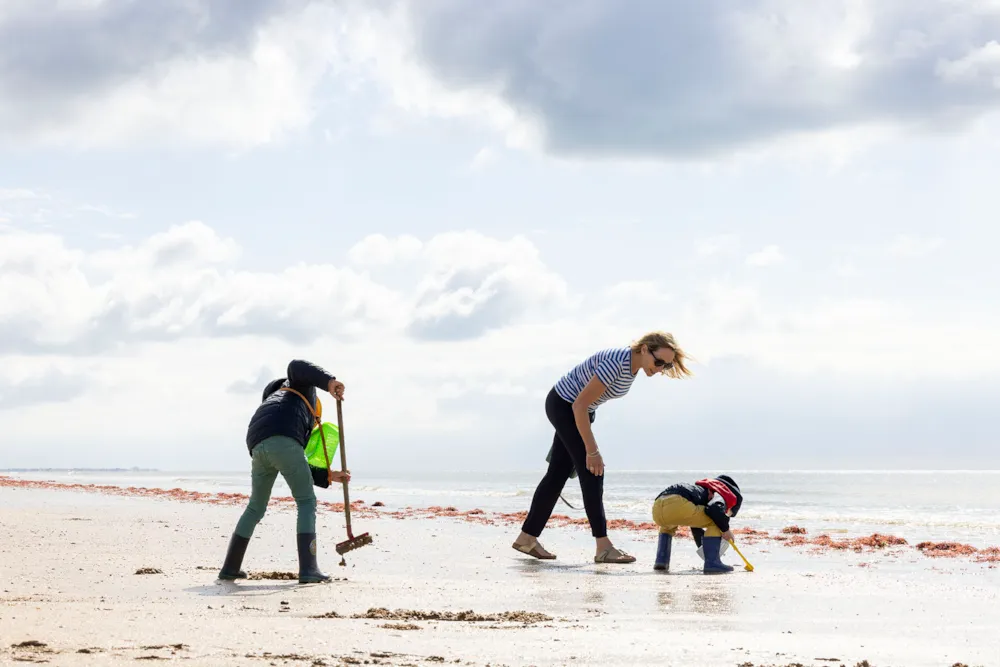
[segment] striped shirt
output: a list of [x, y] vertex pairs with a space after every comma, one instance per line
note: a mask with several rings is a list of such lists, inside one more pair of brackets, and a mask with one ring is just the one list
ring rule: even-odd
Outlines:
[[599, 351], [578, 365], [561, 378], [554, 387], [557, 394], [571, 404], [595, 375], [599, 378], [606, 388], [600, 397], [588, 407], [588, 412], [594, 413], [598, 406], [611, 399], [619, 398], [627, 394], [635, 377], [631, 370], [631, 348], [611, 348]]

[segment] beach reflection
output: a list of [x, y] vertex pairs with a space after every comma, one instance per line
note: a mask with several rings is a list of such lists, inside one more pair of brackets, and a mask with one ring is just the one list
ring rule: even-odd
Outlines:
[[730, 586], [721, 584], [698, 589], [691, 592], [690, 599], [691, 612], [715, 616], [724, 615], [731, 615], [735, 612], [734, 605], [734, 599], [732, 595]]
[[[512, 563], [509, 569], [519, 577], [531, 582], [534, 597], [548, 605], [555, 607], [566, 605], [570, 608], [586, 607], [589, 612], [601, 614], [614, 613], [620, 610], [636, 611], [636, 605], [649, 605], [644, 613], [709, 617], [717, 620], [730, 619], [739, 612], [740, 585], [729, 577], [707, 577], [697, 568], [664, 574], [650, 570], [614, 569], [583, 563], [558, 563], [550, 561], [523, 560]], [[637, 593], [644, 590], [653, 593], [651, 597]]]
[[669, 590], [662, 590], [656, 593], [656, 607], [661, 613], [680, 614], [698, 614], [715, 617], [735, 615], [737, 603], [732, 591], [732, 586], [727, 585], [723, 582], [707, 582], [704, 586], [691, 587], [687, 585]]

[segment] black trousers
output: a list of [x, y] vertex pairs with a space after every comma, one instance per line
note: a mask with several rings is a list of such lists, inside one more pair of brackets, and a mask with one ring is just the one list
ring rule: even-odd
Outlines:
[[[524, 532], [535, 537], [539, 536], [544, 528], [566, 483], [573, 468], [575, 468], [580, 482], [586, 513], [591, 527], [592, 535], [596, 538], [607, 537], [607, 525], [603, 503], [603, 476], [596, 476], [586, 468], [586, 449], [581, 435], [576, 425], [571, 405], [559, 396], [553, 388], [549, 393], [545, 402], [546, 414], [555, 431], [553, 446], [548, 469], [535, 491], [529, 512], [522, 526]], [[590, 423], [594, 422], [594, 414], [590, 414]]]

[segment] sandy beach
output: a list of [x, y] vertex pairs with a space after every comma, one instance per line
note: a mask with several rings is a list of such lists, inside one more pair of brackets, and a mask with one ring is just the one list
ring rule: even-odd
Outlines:
[[743, 532], [739, 543], [756, 570], [747, 573], [732, 550], [724, 559], [739, 568], [730, 576], [704, 577], [691, 540], [678, 540], [669, 576], [651, 571], [656, 534], [642, 525], [616, 525], [611, 536], [639, 559], [632, 565], [594, 565], [590, 533], [576, 521], [554, 521], [542, 540], [560, 559], [541, 563], [511, 550], [517, 517], [478, 512], [473, 507], [415, 511], [374, 505], [378, 498], [364, 498], [353, 513], [355, 533], [371, 532], [374, 544], [348, 554], [342, 567], [333, 546], [347, 536], [337, 504], [323, 504], [318, 516], [320, 566], [338, 580], [326, 585], [304, 585], [280, 577], [296, 572], [293, 507], [287, 500], [273, 502], [251, 543], [244, 566], [253, 579], [224, 584], [214, 580], [243, 501], [239, 495], [156, 491], [140, 495], [117, 487], [81, 489], [0, 483], [0, 663], [9, 664], [98, 665], [172, 661], [193, 665], [585, 665], [865, 665], [1000, 665], [1000, 639], [995, 631], [1000, 577], [995, 550], [894, 542], [890, 539], [843, 540], [812, 535], [806, 525], [779, 535]]

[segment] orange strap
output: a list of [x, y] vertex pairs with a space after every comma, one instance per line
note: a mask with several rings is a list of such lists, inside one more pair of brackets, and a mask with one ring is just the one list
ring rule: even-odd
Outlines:
[[321, 438], [328, 475], [328, 484], [332, 484], [333, 480], [328, 451], [321, 419], [316, 413], [313, 407], [305, 396], [296, 390], [290, 387], [280, 387], [278, 391], [288, 391], [300, 397], [306, 405], [318, 428]]

